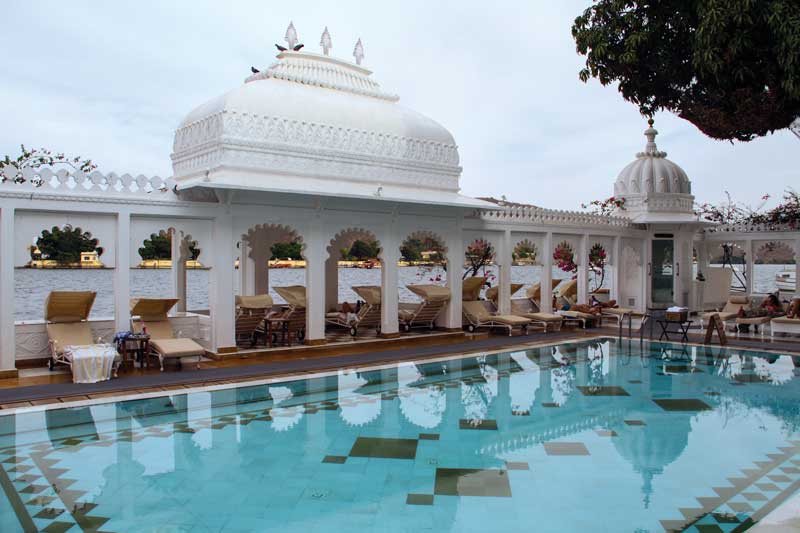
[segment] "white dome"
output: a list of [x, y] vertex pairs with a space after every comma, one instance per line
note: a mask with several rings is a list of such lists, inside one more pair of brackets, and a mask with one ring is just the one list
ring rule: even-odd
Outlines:
[[651, 125], [644, 133], [648, 140], [644, 151], [637, 154], [636, 159], [625, 167], [620, 173], [615, 184], [615, 196], [622, 196], [628, 194], [666, 193], [691, 194], [691, 185], [687, 175], [683, 169], [675, 163], [666, 158], [667, 153], [657, 149], [655, 138], [658, 133]]
[[657, 149], [655, 138], [658, 133], [653, 127], [653, 122], [651, 118], [648, 129], [644, 133], [648, 141], [643, 152], [638, 153], [635, 160], [622, 169], [614, 185], [614, 197], [624, 200], [624, 208], [618, 213], [640, 223], [669, 222], [682, 222], [697, 221], [693, 211], [694, 199], [691, 193], [691, 183], [685, 171], [675, 163], [666, 158], [667, 154]]
[[252, 180], [259, 174], [262, 181], [273, 175], [296, 175], [422, 187], [457, 191], [460, 172], [458, 151], [452, 135], [438, 123], [397, 103], [398, 97], [382, 91], [367, 69], [335, 58], [311, 53], [286, 51], [277, 55], [278, 61], [264, 71], [248, 77], [243, 85], [197, 108], [188, 114], [176, 131], [172, 158], [175, 177], [178, 181], [204, 174], [212, 181], [215, 173], [227, 170], [248, 171]]

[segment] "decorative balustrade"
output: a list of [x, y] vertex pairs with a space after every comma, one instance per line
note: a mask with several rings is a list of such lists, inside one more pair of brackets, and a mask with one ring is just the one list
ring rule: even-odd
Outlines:
[[174, 192], [175, 183], [172, 178], [148, 177], [142, 175], [134, 176], [128, 174], [118, 175], [114, 173], [104, 174], [98, 171], [87, 173], [62, 169], [54, 172], [51, 168], [25, 168], [18, 170], [14, 165], [8, 165], [3, 169], [0, 184], [0, 193], [5, 192], [63, 193], [77, 195], [106, 195], [110, 196], [129, 195], [154, 198], [161, 200], [173, 200], [178, 199]]
[[709, 234], [732, 233], [751, 233], [774, 232], [791, 232], [800, 233], [800, 227], [787, 224], [762, 224], [745, 223], [741, 224], [726, 224], [708, 227], [703, 230], [704, 233]]
[[546, 225], [573, 226], [592, 226], [631, 227], [635, 225], [628, 219], [623, 217], [607, 216], [571, 211], [547, 209], [534, 206], [504, 206], [498, 209], [486, 211], [476, 211], [472, 217], [487, 221], [510, 222], [530, 223]]

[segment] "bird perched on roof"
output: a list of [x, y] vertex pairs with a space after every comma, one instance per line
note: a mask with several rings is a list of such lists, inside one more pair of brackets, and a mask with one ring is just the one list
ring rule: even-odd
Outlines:
[[[300, 43], [302, 44], [298, 44], [291, 49], [296, 52], [300, 50], [304, 47], [304, 44]], [[288, 48], [281, 46], [282, 45], [275, 44], [276, 48], [281, 52], [288, 51]]]
[[254, 74], [256, 74], [260, 72], [260, 70], [256, 69], [257, 68], [251, 66], [251, 72]]

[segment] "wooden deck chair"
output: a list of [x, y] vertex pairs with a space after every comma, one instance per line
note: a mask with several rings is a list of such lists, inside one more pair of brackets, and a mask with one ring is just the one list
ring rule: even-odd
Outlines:
[[172, 298], [134, 298], [130, 300], [131, 328], [134, 333], [146, 332], [150, 337], [149, 346], [151, 354], [158, 357], [161, 371], [164, 371], [164, 361], [168, 359], [177, 359], [180, 365], [183, 357], [197, 357], [197, 365], [205, 353], [205, 349], [192, 339], [175, 337], [173, 325], [167, 314], [179, 300]]
[[[538, 282], [530, 286], [526, 293], [527, 298], [530, 299], [535, 306], [536, 307], [535, 312], [537, 312], [542, 309], [541, 300], [541, 284], [542, 283]], [[551, 291], [555, 289], [559, 285], [561, 281], [560, 279], [551, 279]]]
[[109, 345], [96, 343], [92, 336], [90, 325], [87, 320], [96, 297], [96, 293], [91, 291], [51, 291], [45, 302], [45, 313], [46, 329], [49, 341], [50, 358], [48, 362], [49, 369], [54, 370], [56, 364], [68, 365], [72, 371], [72, 361], [69, 351], [64, 352], [66, 346], [86, 346], [104, 350], [113, 350], [114, 354], [112, 367], [115, 377], [122, 357]]
[[485, 284], [487, 278], [476, 276], [465, 278], [462, 283], [462, 301], [475, 301], [479, 299], [481, 290]]
[[342, 313], [331, 314], [326, 319], [327, 323], [338, 326], [348, 328], [351, 336], [356, 337], [359, 329], [375, 327], [380, 334], [381, 314], [381, 286], [352, 286], [352, 290], [365, 302], [354, 316], [348, 316]]
[[406, 285], [408, 289], [422, 298], [421, 302], [417, 304], [409, 304], [407, 308], [403, 308], [399, 309], [399, 319], [401, 327], [406, 331], [410, 331], [411, 328], [418, 327], [426, 327], [433, 330], [435, 326], [435, 321], [444, 309], [449, 301], [451, 296], [448, 288], [437, 285]]
[[237, 296], [237, 304], [235, 326], [235, 339], [237, 343], [242, 342], [248, 342], [250, 347], [255, 346], [258, 334], [256, 330], [260, 327], [263, 332], [263, 323], [268, 314], [272, 311], [273, 304], [273, 300], [271, 296], [267, 294], [252, 296]]
[[558, 296], [563, 302], [573, 306], [577, 303], [578, 285], [577, 280], [573, 279], [564, 281], [558, 288]]
[[522, 299], [512, 300], [511, 305], [511, 314], [525, 318], [530, 319], [532, 323], [543, 327], [545, 333], [552, 331], [560, 331], [563, 321], [563, 317], [559, 314], [539, 312], [535, 304], [530, 298]]
[[[274, 287], [274, 290], [286, 301], [287, 305], [286, 309], [281, 314], [275, 317], [284, 322], [284, 332], [287, 336], [288, 345], [291, 346], [293, 336], [297, 342], [301, 342], [305, 339], [307, 298], [305, 286], [295, 285], [296, 286]], [[276, 338], [271, 340], [275, 342]]]
[[530, 319], [525, 318], [513, 315], [496, 315], [485, 306], [492, 304], [480, 301], [468, 301], [462, 303], [462, 309], [464, 317], [468, 323], [467, 327], [468, 331], [473, 332], [480, 327], [494, 328], [497, 327], [508, 329], [508, 335], [511, 336], [514, 328], [519, 328], [523, 334], [527, 334], [527, 326], [531, 323]]
[[724, 307], [720, 310], [703, 313], [700, 314], [700, 323], [701, 329], [705, 328], [704, 323], [708, 323], [712, 315], [717, 315], [726, 327], [729, 322], [735, 321], [738, 316], [740, 308], [748, 312], [751, 308], [750, 300], [747, 296], [741, 295], [736, 296], [730, 296]]

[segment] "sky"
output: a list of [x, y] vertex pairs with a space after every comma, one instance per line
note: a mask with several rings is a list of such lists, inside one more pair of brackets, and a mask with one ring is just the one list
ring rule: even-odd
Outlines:
[[[309, 51], [318, 52], [320, 35], [326, 25], [333, 39], [331, 55], [350, 60], [356, 39], [363, 39], [366, 66], [386, 91], [400, 95], [400, 103], [429, 116], [449, 129], [458, 143], [462, 166], [461, 191], [470, 196], [491, 196], [558, 209], [580, 209], [580, 203], [611, 196], [617, 173], [644, 148], [646, 121], [635, 106], [624, 101], [615, 88], [577, 79], [585, 58], [577, 54], [570, 30], [573, 20], [591, 3], [585, 0], [535, 1], [311, 1], [155, 1], [117, 2], [28, 0], [5, 3], [0, 48], [6, 73], [0, 86], [0, 155], [17, 156], [20, 143], [90, 158], [105, 172], [170, 176], [173, 130], [191, 109], [242, 84], [251, 66], [264, 69], [271, 64], [290, 20]], [[720, 202], [728, 190], [733, 198], [755, 207], [764, 193], [779, 199], [783, 190], [800, 183], [797, 168], [800, 140], [787, 130], [744, 144], [710, 140], [690, 124], [666, 112], [655, 116], [659, 148], [688, 173], [697, 201]]]

